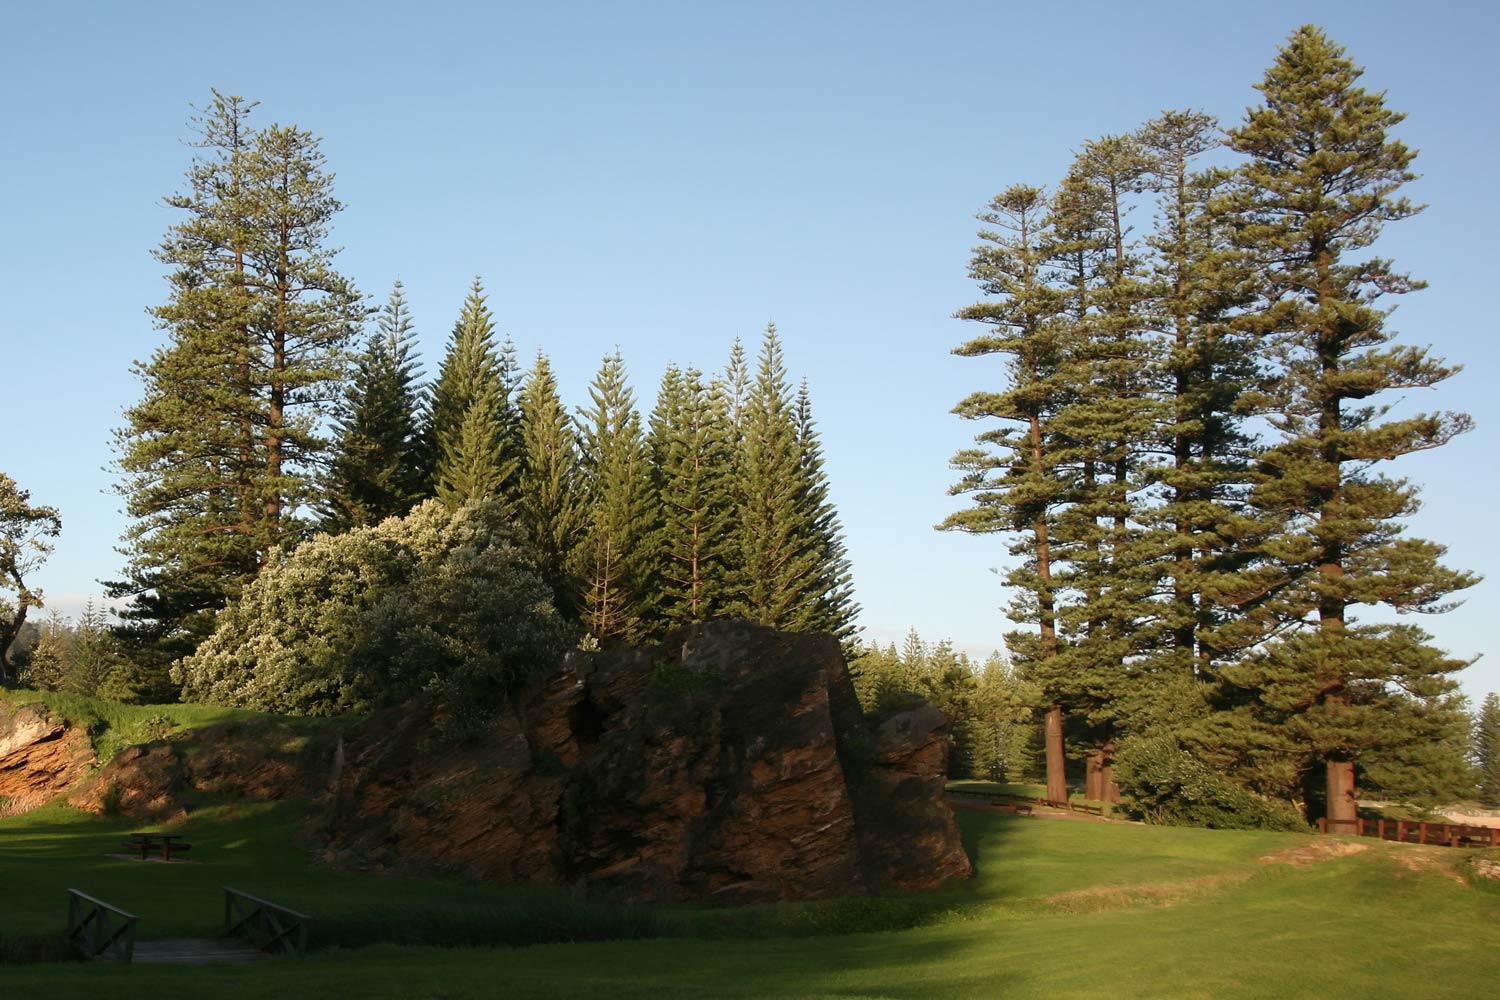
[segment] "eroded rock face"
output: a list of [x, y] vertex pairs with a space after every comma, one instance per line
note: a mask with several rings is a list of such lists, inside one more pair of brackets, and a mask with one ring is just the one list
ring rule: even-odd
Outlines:
[[641, 900], [703, 899], [742, 902], [827, 897], [888, 888], [915, 889], [970, 873], [953, 817], [942, 799], [947, 719], [926, 704], [870, 727], [861, 713], [837, 643], [831, 636], [783, 634], [738, 621], [690, 626], [653, 648], [569, 656], [559, 671], [504, 710], [478, 741], [455, 746], [424, 720], [377, 720], [351, 739], [333, 794], [329, 861], [360, 868], [442, 868], [500, 880], [575, 885], [594, 895]]
[[13, 709], [8, 703], [0, 702], [0, 815], [20, 813], [40, 805], [64, 792], [82, 777], [94, 760], [93, 749], [85, 733], [49, 719], [37, 706], [28, 705]]
[[90, 811], [160, 821], [179, 818], [188, 812], [184, 800], [191, 793], [258, 801], [313, 795], [325, 786], [317, 753], [308, 753], [299, 738], [283, 724], [271, 719], [240, 723], [228, 723], [197, 730], [180, 737], [124, 748], [69, 796], [69, 805]]

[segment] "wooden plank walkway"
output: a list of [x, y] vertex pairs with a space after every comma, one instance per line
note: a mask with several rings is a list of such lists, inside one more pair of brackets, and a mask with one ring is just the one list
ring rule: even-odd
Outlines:
[[158, 964], [199, 965], [222, 963], [245, 963], [271, 957], [266, 953], [235, 939], [162, 939], [147, 941], [138, 941], [134, 947], [133, 962], [139, 964], [151, 963]]

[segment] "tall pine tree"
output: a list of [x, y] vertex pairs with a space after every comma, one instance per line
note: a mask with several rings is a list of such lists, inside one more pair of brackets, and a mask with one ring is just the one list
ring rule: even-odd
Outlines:
[[975, 392], [960, 402], [954, 412], [969, 420], [999, 421], [976, 435], [977, 447], [958, 452], [951, 464], [964, 475], [949, 493], [971, 497], [971, 506], [947, 517], [938, 528], [976, 533], [1003, 533], [1012, 536], [1010, 551], [1022, 560], [1005, 575], [1016, 595], [1009, 612], [1012, 620], [1036, 625], [1036, 635], [1014, 632], [1007, 636], [1014, 660], [1037, 687], [1045, 705], [1047, 798], [1065, 802], [1063, 723], [1067, 676], [1059, 668], [1058, 600], [1054, 584], [1054, 531], [1059, 509], [1072, 497], [1079, 456], [1053, 425], [1073, 398], [1065, 367], [1069, 344], [1064, 325], [1069, 296], [1050, 286], [1044, 273], [1054, 236], [1048, 224], [1049, 202], [1041, 188], [1017, 184], [996, 196], [978, 216], [985, 224], [969, 270], [989, 298], [958, 311], [957, 317], [982, 324], [988, 329], [953, 350], [960, 356], [982, 358], [998, 355], [1004, 360], [1008, 388]]
[[317, 498], [314, 472], [326, 444], [315, 433], [316, 414], [340, 390], [348, 344], [363, 314], [356, 291], [334, 268], [335, 251], [327, 246], [331, 221], [340, 208], [315, 137], [293, 127], [251, 128], [251, 102], [217, 93], [196, 121], [199, 153], [188, 173], [186, 191], [166, 201], [187, 216], [170, 228], [156, 258], [169, 267], [170, 300], [153, 312], [169, 343], [135, 368], [143, 384], [143, 399], [127, 411], [117, 441], [120, 492], [133, 523], [127, 532], [125, 579], [109, 585], [110, 597], [130, 599], [122, 631], [133, 649], [159, 675], [171, 659], [190, 651], [211, 625], [212, 615], [279, 548], [297, 538], [299, 507]]
[[1263, 404], [1277, 437], [1259, 460], [1252, 502], [1278, 520], [1277, 532], [1260, 547], [1281, 577], [1267, 595], [1246, 602], [1241, 613], [1275, 618], [1281, 637], [1226, 673], [1235, 687], [1254, 695], [1248, 710], [1282, 742], [1300, 748], [1299, 766], [1325, 770], [1328, 819], [1338, 823], [1353, 820], [1356, 765], [1389, 790], [1413, 794], [1424, 789], [1399, 787], [1416, 776], [1409, 764], [1458, 732], [1452, 672], [1464, 665], [1438, 652], [1416, 626], [1363, 624], [1352, 617], [1359, 608], [1379, 606], [1400, 612], [1441, 612], [1451, 595], [1476, 579], [1441, 565], [1442, 546], [1404, 535], [1401, 521], [1418, 507], [1414, 486], [1376, 471], [1378, 464], [1442, 445], [1469, 426], [1469, 418], [1449, 413], [1391, 417], [1386, 394], [1433, 387], [1455, 372], [1422, 348], [1394, 345], [1383, 300], [1422, 286], [1370, 251], [1386, 223], [1404, 220], [1419, 211], [1402, 193], [1415, 154], [1389, 133], [1403, 118], [1386, 107], [1383, 95], [1358, 86], [1360, 71], [1320, 29], [1306, 25], [1294, 32], [1259, 86], [1263, 99], [1230, 134], [1229, 146], [1248, 157], [1234, 192], [1238, 244], [1251, 260], [1260, 293], [1252, 328], [1272, 369]]
[[[832, 630], [847, 638], [847, 564], [843, 561], [841, 543], [830, 549], [827, 538], [819, 533], [819, 513], [828, 514], [820, 470], [805, 463], [798, 413], [775, 324], [766, 329], [754, 381], [749, 385], [742, 408], [741, 434], [735, 471], [738, 517], [734, 525], [736, 557], [734, 612], [766, 626], [791, 631]], [[825, 526], [837, 534], [836, 522], [828, 521]]]
[[1486, 695], [1475, 717], [1472, 738], [1472, 759], [1477, 773], [1479, 800], [1486, 806], [1500, 807], [1500, 697], [1493, 692]]
[[543, 576], [554, 588], [559, 609], [568, 616], [577, 612], [580, 605], [580, 587], [573, 570], [573, 555], [587, 520], [588, 509], [576, 428], [559, 396], [557, 381], [546, 356], [539, 353], [519, 394], [519, 420], [522, 455], [519, 472], [520, 498], [518, 517], [525, 534], [535, 548]]
[[454, 328], [431, 399], [430, 435], [434, 462], [434, 493], [451, 506], [478, 499], [502, 501], [513, 514], [517, 495], [517, 475], [520, 464], [519, 427], [511, 398], [514, 365], [508, 361], [512, 354], [496, 346], [493, 320], [480, 279], [476, 277]]
[[592, 637], [599, 642], [614, 640], [636, 641], [648, 635], [654, 603], [652, 572], [657, 562], [657, 500], [654, 494], [647, 444], [619, 352], [606, 357], [590, 389], [591, 406], [581, 414], [583, 468], [587, 480], [589, 504], [582, 542], [575, 551], [575, 572], [581, 583], [584, 624]]
[[337, 441], [324, 502], [324, 527], [335, 532], [373, 524], [393, 516], [404, 516], [427, 492], [420, 412], [419, 364], [415, 352], [415, 338], [401, 283], [397, 281], [378, 319], [377, 326], [356, 366], [337, 417]]
[[670, 366], [664, 375], [650, 422], [650, 446], [661, 513], [661, 532], [658, 573], [661, 600], [656, 612], [665, 627], [717, 618], [727, 612], [729, 597], [727, 583], [734, 556], [730, 546], [733, 535], [733, 431], [722, 393], [705, 383], [700, 371]]
[[855, 621], [860, 607], [854, 600], [852, 570], [837, 510], [829, 498], [829, 483], [824, 466], [821, 442], [812, 416], [811, 399], [807, 381], [800, 381], [796, 401], [800, 504], [809, 521], [809, 530], [817, 557], [817, 569], [814, 586], [816, 594], [810, 625], [811, 629], [832, 633], [848, 648], [855, 634]]

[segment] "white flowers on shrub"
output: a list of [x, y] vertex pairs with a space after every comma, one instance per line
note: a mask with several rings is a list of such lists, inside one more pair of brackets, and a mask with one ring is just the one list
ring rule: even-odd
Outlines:
[[492, 503], [451, 509], [429, 500], [405, 516], [338, 535], [317, 535], [281, 561], [267, 566], [234, 602], [219, 613], [214, 633], [196, 651], [173, 666], [173, 679], [182, 684], [184, 699], [285, 713], [323, 715], [363, 711], [431, 689], [469, 700], [498, 694], [533, 671], [548, 668], [572, 641], [572, 633], [553, 607], [551, 593]]

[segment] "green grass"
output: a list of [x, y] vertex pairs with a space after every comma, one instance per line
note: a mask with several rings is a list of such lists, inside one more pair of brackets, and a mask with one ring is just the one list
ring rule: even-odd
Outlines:
[[213, 932], [223, 883], [276, 899], [350, 932], [373, 915], [408, 921], [404, 940], [460, 928], [472, 916], [482, 937], [540, 922], [579, 936], [667, 937], [511, 948], [390, 946], [322, 949], [305, 960], [269, 960], [250, 967], [167, 968], [67, 964], [6, 966], [0, 974], [6, 996], [423, 997], [831, 997], [1266, 998], [1380, 995], [1431, 998], [1489, 996], [1500, 973], [1500, 888], [1461, 881], [1468, 853], [1427, 851], [1436, 868], [1413, 872], [1399, 862], [1414, 849], [1368, 842], [1364, 852], [1299, 868], [1262, 862], [1260, 856], [1315, 842], [1310, 836], [1023, 819], [968, 810], [959, 815], [978, 870], [974, 880], [916, 896], [724, 910], [589, 907], [560, 893], [327, 871], [313, 863], [298, 841], [300, 805], [225, 805], [197, 813], [182, 827], [193, 839], [195, 864], [167, 866], [106, 858], [132, 824], [101, 820], [58, 807], [0, 821], [0, 938], [59, 924], [64, 910], [63, 887], [75, 886], [140, 914], [145, 937]]
[[[1041, 784], [1007, 783], [973, 779], [955, 779], [947, 782], [947, 788], [952, 792], [986, 795], [1013, 795], [1041, 799], [1046, 798], [1046, 786]], [[1109, 817], [1119, 815], [1121, 811], [1118, 804], [1100, 800], [1092, 800], [1081, 794], [1072, 793], [1067, 797], [1070, 803], [1084, 804], [1100, 807], [1104, 816]]]
[[335, 719], [288, 716], [273, 716], [244, 710], [195, 704], [130, 705], [67, 692], [0, 689], [0, 700], [17, 707], [29, 704], [42, 704], [48, 716], [87, 732], [102, 764], [125, 746], [161, 738], [169, 733], [202, 728], [223, 723], [259, 720], [273, 720], [299, 734], [311, 736], [356, 724], [360, 719], [352, 716]]

